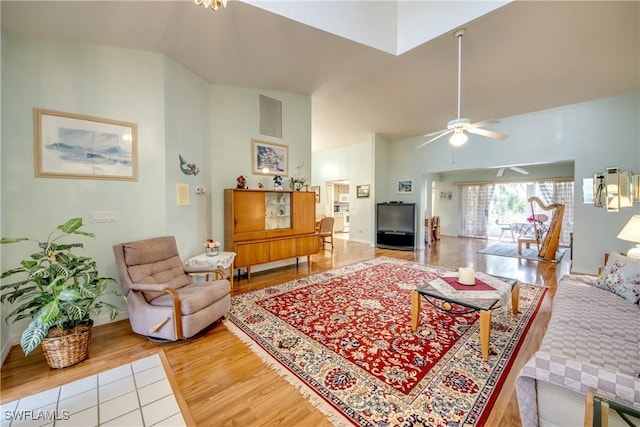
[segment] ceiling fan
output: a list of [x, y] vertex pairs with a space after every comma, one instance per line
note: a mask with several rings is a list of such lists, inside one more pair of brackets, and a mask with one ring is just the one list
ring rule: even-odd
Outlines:
[[482, 128], [492, 124], [500, 123], [496, 120], [492, 119], [471, 123], [469, 119], [460, 117], [461, 81], [461, 55], [462, 37], [465, 33], [465, 29], [460, 29], [453, 34], [458, 38], [458, 80], [457, 84], [458, 94], [457, 118], [448, 122], [447, 129], [445, 129], [424, 135], [426, 137], [435, 136], [415, 148], [420, 148], [446, 135], [451, 134], [449, 142], [452, 146], [457, 147], [464, 145], [468, 141], [468, 136], [465, 132], [471, 133], [495, 139], [503, 140], [507, 138], [507, 135]]
[[[516, 166], [507, 168], [516, 172], [524, 175], [528, 175], [529, 173], [528, 171], [522, 168]], [[504, 174], [506, 168], [502, 167], [504, 168], [499, 168], [496, 175], [498, 177], [502, 177]]]

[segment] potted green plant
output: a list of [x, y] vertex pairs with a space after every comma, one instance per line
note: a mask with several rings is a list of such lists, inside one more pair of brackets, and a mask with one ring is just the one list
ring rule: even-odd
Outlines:
[[115, 319], [119, 311], [118, 307], [101, 299], [108, 294], [123, 297], [120, 293], [108, 287], [116, 281], [112, 278], [99, 277], [96, 261], [89, 257], [76, 255], [71, 250], [84, 247], [82, 243], [59, 243], [60, 239], [73, 235], [79, 235], [93, 238], [95, 234], [79, 230], [83, 227], [82, 218], [73, 218], [53, 230], [44, 241], [24, 237], [16, 238], [2, 238], [0, 244], [6, 244], [27, 241], [35, 241], [40, 249], [20, 262], [20, 266], [3, 272], [0, 279], [15, 275], [20, 275], [20, 279], [11, 283], [3, 282], [0, 286], [0, 301], [18, 305], [4, 318], [9, 324], [25, 318], [33, 319], [22, 335], [20, 343], [25, 356], [41, 344], [47, 361], [52, 368], [66, 367], [84, 360], [87, 356], [93, 322], [89, 316], [100, 313], [104, 309], [109, 310], [111, 320]]

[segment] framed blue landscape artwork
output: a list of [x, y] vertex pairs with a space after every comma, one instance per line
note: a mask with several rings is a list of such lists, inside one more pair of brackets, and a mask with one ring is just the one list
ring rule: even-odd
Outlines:
[[137, 140], [137, 124], [43, 109], [35, 109], [36, 176], [41, 177], [92, 179], [125, 180], [137, 181], [138, 177]]

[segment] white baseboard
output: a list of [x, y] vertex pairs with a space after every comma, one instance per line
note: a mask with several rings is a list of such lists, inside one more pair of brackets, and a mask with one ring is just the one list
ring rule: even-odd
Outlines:
[[354, 239], [350, 238], [349, 241], [354, 242], [366, 244], [370, 245], [372, 247], [374, 246], [372, 242], [368, 240], [356, 239]]

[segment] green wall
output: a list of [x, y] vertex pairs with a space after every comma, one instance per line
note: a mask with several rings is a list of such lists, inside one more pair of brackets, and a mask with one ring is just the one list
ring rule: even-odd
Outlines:
[[[1, 236], [44, 238], [55, 227], [72, 217], [83, 216], [86, 230], [95, 233], [96, 238], [86, 241], [84, 253], [95, 258], [103, 275], [117, 277], [112, 247], [116, 243], [165, 235], [175, 235], [183, 259], [202, 253], [205, 238], [223, 239], [223, 189], [234, 187], [238, 174], [250, 175], [249, 184], [255, 189], [259, 180], [269, 184], [271, 177], [251, 175], [251, 138], [269, 140], [259, 135], [258, 94], [264, 94], [283, 101], [283, 139], [276, 141], [289, 145], [290, 169], [303, 161], [311, 174], [311, 115], [310, 96], [228, 87], [212, 86], [193, 73], [160, 54], [67, 41], [2, 34], [1, 183]], [[34, 174], [34, 107], [137, 123], [138, 130], [138, 154], [139, 178], [136, 182], [82, 179], [37, 178]], [[3, 247], [1, 255], [3, 270], [16, 264], [31, 250], [26, 243]], [[24, 327], [23, 323], [0, 329], [2, 358]], [[117, 212], [117, 223], [89, 223], [90, 212], [111, 209]], [[189, 184], [190, 202], [187, 207], [176, 205], [176, 187], [178, 183]], [[183, 174], [179, 167], [179, 155], [196, 164], [200, 171], [196, 176]], [[195, 195], [195, 185], [206, 188], [206, 194]], [[106, 314], [96, 319], [96, 324], [108, 322]], [[2, 306], [3, 314], [10, 307]]]
[[[266, 189], [273, 189], [273, 175], [252, 174], [251, 149], [251, 139], [280, 144], [288, 146], [288, 166], [290, 175], [297, 173], [297, 165], [304, 163], [301, 174], [310, 178], [312, 169], [311, 160], [311, 99], [309, 95], [304, 95], [270, 91], [260, 91], [255, 89], [213, 85], [210, 90], [211, 110], [209, 117], [211, 124], [210, 154], [211, 158], [212, 178], [211, 187], [213, 226], [213, 234], [216, 239], [222, 241], [224, 237], [224, 217], [223, 194], [224, 188], [236, 188], [236, 178], [240, 175], [246, 175], [249, 188], [257, 189], [260, 182]], [[259, 107], [258, 98], [260, 94], [282, 101], [282, 139], [259, 135]], [[283, 176], [283, 184], [288, 186], [287, 177]]]
[[[332, 202], [327, 200], [326, 181], [349, 180], [349, 240], [374, 245], [374, 231], [375, 205], [376, 195], [378, 191], [376, 183], [375, 168], [379, 160], [375, 159], [375, 143], [373, 139], [331, 150], [318, 151], [313, 153], [313, 167], [312, 184], [321, 186], [321, 207], [317, 213], [332, 215]], [[370, 196], [366, 198], [356, 198], [356, 186], [370, 184]]]
[[[425, 188], [440, 180], [439, 173], [514, 165], [568, 162], [573, 164], [575, 193], [573, 272], [595, 274], [605, 252], [615, 251], [626, 252], [632, 244], [615, 238], [631, 216], [638, 213], [640, 205], [609, 214], [604, 209], [582, 204], [582, 179], [592, 177], [595, 172], [602, 172], [608, 167], [617, 167], [640, 174], [640, 129], [638, 125], [640, 114], [640, 92], [627, 94], [500, 119], [501, 123], [491, 127], [510, 136], [503, 142], [471, 135], [469, 142], [460, 149], [451, 149], [445, 137], [420, 149], [414, 148], [424, 141], [421, 136], [394, 143], [390, 155], [390, 185], [398, 179], [412, 179], [419, 184], [415, 192], [404, 201], [420, 201]], [[445, 219], [445, 234], [455, 234], [460, 220], [456, 217]], [[480, 180], [469, 175], [466, 180]], [[423, 209], [421, 220], [425, 217]]]

